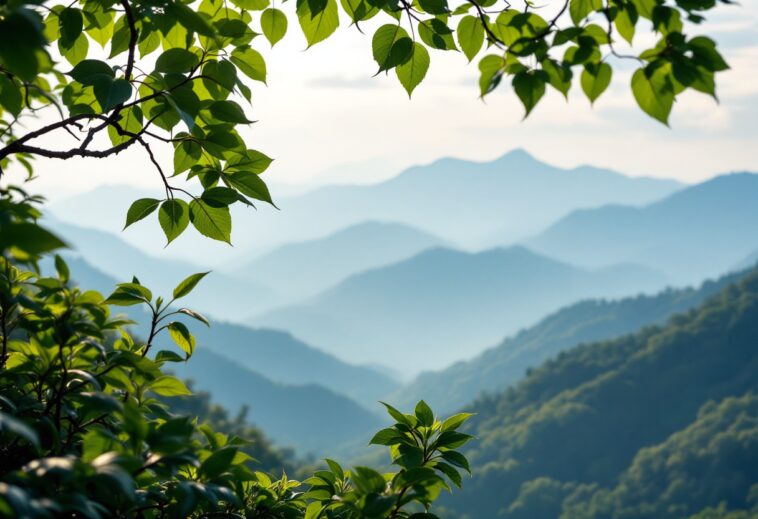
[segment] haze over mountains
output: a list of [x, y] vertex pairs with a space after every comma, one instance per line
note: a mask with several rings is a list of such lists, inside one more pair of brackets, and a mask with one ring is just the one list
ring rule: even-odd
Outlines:
[[533, 250], [564, 261], [589, 267], [602, 267], [625, 261], [636, 262], [664, 272], [674, 284], [698, 283], [704, 278], [717, 276], [734, 267], [756, 249], [758, 242], [758, 203], [758, 174], [741, 173], [720, 176], [700, 184], [686, 188], [662, 200], [643, 207], [629, 207], [613, 205], [594, 209], [577, 210], [526, 243]]
[[494, 394], [509, 388], [527, 376], [528, 372], [549, 359], [572, 347], [583, 343], [605, 340], [631, 333], [647, 326], [663, 324], [673, 315], [695, 307], [741, 277], [742, 273], [728, 275], [713, 281], [707, 281], [697, 288], [669, 289], [653, 295], [646, 295], [613, 300], [594, 299], [578, 302], [549, 315], [533, 326], [519, 332], [470, 360], [456, 363], [441, 371], [425, 372], [387, 397], [389, 403], [403, 409], [411, 407], [422, 398], [442, 414], [455, 412], [484, 393]]
[[[237, 230], [232, 235], [236, 250], [229, 250], [220, 245], [208, 244], [200, 238], [180, 237], [165, 253], [215, 267], [233, 259], [240, 265], [251, 257], [284, 244], [320, 238], [350, 226], [368, 221], [399, 222], [440, 237], [452, 243], [474, 247], [508, 243], [529, 236], [577, 208], [597, 207], [608, 203], [641, 204], [658, 200], [682, 187], [676, 181], [645, 178], [632, 178], [607, 170], [585, 166], [569, 170], [554, 167], [539, 161], [522, 150], [515, 150], [492, 162], [480, 163], [455, 159], [442, 159], [428, 165], [409, 168], [393, 179], [373, 185], [323, 187], [296, 197], [280, 197], [273, 193], [281, 212], [261, 204], [258, 211], [241, 208], [233, 211]], [[152, 195], [148, 191], [131, 188], [105, 187], [53, 204], [51, 208], [58, 218], [81, 225], [93, 226], [113, 232], [122, 227], [130, 200]], [[125, 231], [124, 237], [131, 244], [151, 251], [164, 242], [156, 222], [140, 223]]]
[[445, 243], [442, 239], [402, 224], [370, 221], [354, 225], [320, 239], [284, 245], [264, 255], [230, 270], [235, 275], [243, 279], [255, 280], [276, 287], [279, 300], [301, 300], [315, 295], [353, 274], [403, 260], [424, 250]]
[[470, 357], [509, 334], [568, 303], [587, 297], [610, 297], [655, 290], [666, 284], [663, 277], [643, 267], [624, 265], [593, 271], [578, 268], [532, 253], [522, 246], [471, 253], [442, 248], [431, 249], [402, 262], [353, 276], [304, 304], [271, 311], [250, 320], [257, 325], [285, 329], [339, 357], [355, 363], [398, 361], [406, 375], [426, 369], [442, 368], [457, 360]]

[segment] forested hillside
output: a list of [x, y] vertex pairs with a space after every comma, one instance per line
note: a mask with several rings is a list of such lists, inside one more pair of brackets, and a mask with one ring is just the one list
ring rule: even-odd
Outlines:
[[697, 289], [668, 289], [655, 295], [643, 295], [615, 300], [587, 300], [566, 307], [548, 316], [535, 325], [520, 332], [471, 360], [457, 363], [441, 371], [421, 373], [413, 382], [400, 388], [389, 397], [389, 401], [400, 406], [407, 405], [420, 396], [441, 410], [454, 410], [463, 407], [484, 392], [496, 392], [508, 388], [526, 376], [528, 370], [538, 367], [542, 362], [566, 349], [583, 343], [609, 339], [633, 332], [644, 326], [664, 323], [671, 315], [693, 308], [738, 278], [741, 274], [731, 274], [714, 281], [705, 282]]
[[479, 416], [470, 431], [480, 439], [467, 453], [477, 470], [457, 500], [447, 502], [450, 516], [487, 519], [495, 517], [543, 519], [625, 518], [680, 519], [723, 504], [729, 509], [748, 510], [754, 505], [758, 466], [755, 462], [757, 434], [755, 397], [749, 393], [758, 391], [758, 346], [758, 271], [752, 271], [743, 279], [727, 287], [697, 309], [672, 317], [666, 326], [646, 328], [636, 334], [613, 340], [583, 345], [563, 353], [531, 372], [523, 382], [502, 394], [483, 398], [467, 408]]

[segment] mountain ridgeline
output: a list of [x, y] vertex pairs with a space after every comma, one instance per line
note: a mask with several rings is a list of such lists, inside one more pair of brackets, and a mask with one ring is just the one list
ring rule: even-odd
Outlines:
[[460, 409], [483, 393], [494, 393], [504, 390], [520, 381], [529, 371], [565, 350], [583, 343], [605, 340], [632, 333], [643, 327], [664, 323], [671, 315], [692, 309], [743, 274], [731, 274], [714, 281], [707, 281], [697, 289], [668, 289], [654, 295], [643, 295], [613, 300], [592, 299], [570, 305], [546, 317], [535, 325], [522, 331], [470, 360], [456, 363], [442, 371], [422, 373], [412, 382], [400, 388], [387, 398], [389, 402], [401, 408], [406, 408], [422, 398], [444, 413]]
[[477, 470], [454, 500], [445, 500], [449, 516], [473, 519], [507, 518], [554, 519], [667, 519], [725, 517], [718, 510], [742, 511], [748, 517], [756, 503], [758, 476], [758, 355], [758, 270], [754, 270], [693, 310], [672, 317], [665, 326], [652, 326], [622, 338], [578, 346], [533, 370], [521, 383], [501, 394], [484, 397], [466, 408], [478, 415], [469, 432], [479, 439], [467, 453]]
[[[328, 186], [294, 197], [272, 195], [281, 211], [262, 206], [253, 214], [246, 208], [232, 209], [233, 218], [245, 222], [245, 232], [231, 235], [236, 247], [236, 265], [246, 264], [251, 258], [285, 244], [321, 238], [353, 225], [369, 221], [396, 222], [430, 233], [451, 243], [477, 247], [514, 242], [537, 232], [574, 209], [596, 207], [611, 203], [636, 205], [656, 201], [680, 189], [682, 185], [674, 181], [644, 178], [631, 178], [609, 170], [585, 166], [565, 170], [541, 162], [522, 150], [514, 150], [491, 162], [477, 162], [448, 158], [426, 165], [409, 168], [390, 180], [371, 185], [355, 186]], [[78, 225], [93, 226], [112, 232], [122, 227], [129, 193], [138, 198], [147, 194], [127, 187], [105, 187], [52, 204], [52, 213]], [[233, 255], [221, 245], [208, 244], [195, 234], [182, 237], [161, 253], [216, 266], [219, 258]], [[126, 229], [125, 239], [134, 245], [142, 247], [162, 242], [161, 232], [157, 225], [143, 224]]]
[[596, 270], [581, 269], [541, 256], [520, 246], [477, 253], [469, 253], [443, 248], [431, 249], [399, 263], [353, 276], [331, 289], [304, 303], [267, 312], [249, 320], [256, 325], [290, 330], [293, 334], [339, 357], [355, 363], [389, 363], [399, 366], [407, 376], [425, 369], [442, 368], [462, 358], [471, 357], [527, 324], [535, 322], [543, 316], [579, 299], [590, 297], [613, 297], [657, 290], [665, 285], [665, 278], [648, 269], [634, 265], [624, 265]]
[[758, 174], [741, 173], [720, 176], [682, 190], [664, 199], [642, 207], [611, 205], [599, 208], [577, 210], [526, 242], [529, 247], [540, 253], [578, 265], [595, 268], [611, 265], [624, 261], [638, 263], [663, 272], [671, 282], [678, 284], [698, 283], [706, 278], [718, 276], [737, 266], [748, 266], [743, 263], [755, 250], [758, 243], [758, 228], [755, 224], [758, 219]]

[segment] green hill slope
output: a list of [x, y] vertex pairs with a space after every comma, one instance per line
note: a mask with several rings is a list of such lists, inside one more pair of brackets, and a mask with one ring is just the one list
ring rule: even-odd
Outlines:
[[633, 332], [644, 326], [664, 323], [671, 315], [693, 308], [737, 278], [736, 274], [724, 277], [714, 282], [707, 282], [697, 289], [666, 290], [653, 296], [644, 295], [616, 300], [590, 300], [577, 303], [562, 309], [547, 317], [534, 326], [520, 332], [471, 360], [457, 363], [441, 371], [421, 373], [412, 383], [402, 387], [387, 398], [390, 402], [404, 409], [423, 398], [441, 413], [453, 411], [462, 407], [484, 392], [498, 392], [510, 387], [523, 378], [528, 370], [538, 366], [544, 361], [571, 347], [584, 343], [610, 339]]
[[[648, 456], [642, 449], [664, 444], [677, 432], [684, 431], [710, 408], [699, 411], [706, 403], [758, 391], [758, 271], [752, 271], [737, 283], [726, 288], [695, 310], [673, 317], [665, 327], [649, 327], [631, 336], [577, 347], [540, 366], [515, 388], [499, 395], [482, 398], [469, 408], [479, 416], [471, 431], [480, 438], [468, 453], [476, 470], [474, 478], [465, 485], [463, 491], [447, 503], [451, 516], [487, 519], [498, 517], [529, 517], [533, 519], [584, 519], [588, 506], [567, 507], [572, 503], [589, 502], [597, 495], [626, 495], [625, 499], [608, 498], [593, 518], [644, 518], [671, 519], [692, 516], [707, 507], [718, 507], [721, 501], [742, 506], [752, 484], [758, 481], [758, 464], [744, 465], [754, 455], [752, 439], [717, 457], [718, 470], [709, 472], [708, 465], [689, 465], [684, 470], [690, 480], [701, 479], [714, 482], [687, 497], [667, 495], [667, 484], [661, 483], [654, 492], [635, 493], [624, 490], [625, 478], [637, 477], [637, 465]], [[549, 497], [535, 500], [534, 508], [511, 508], [517, 501], [528, 502], [528, 495]], [[686, 511], [665, 507], [667, 499], [687, 505]], [[623, 512], [630, 506], [641, 506], [649, 516]]]

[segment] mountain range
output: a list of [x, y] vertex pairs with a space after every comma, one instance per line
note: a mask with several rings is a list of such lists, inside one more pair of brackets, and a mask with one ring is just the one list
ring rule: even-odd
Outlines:
[[495, 347], [487, 350], [471, 360], [458, 362], [439, 372], [425, 372], [387, 397], [388, 402], [400, 408], [409, 408], [422, 398], [441, 414], [453, 412], [465, 406], [483, 393], [498, 393], [514, 385], [545, 361], [568, 349], [584, 343], [606, 340], [632, 333], [643, 327], [662, 324], [672, 315], [694, 308], [743, 274], [736, 273], [703, 283], [699, 288], [669, 289], [653, 295], [643, 295], [615, 300], [586, 300], [565, 307], [543, 319], [535, 325], [507, 338]]
[[634, 265], [622, 265], [593, 271], [574, 267], [531, 252], [521, 246], [471, 253], [443, 248], [430, 249], [399, 263], [355, 275], [303, 304], [273, 310], [251, 319], [251, 324], [284, 329], [338, 357], [354, 363], [389, 363], [409, 375], [428, 369], [441, 368], [461, 359], [470, 358], [507, 335], [576, 300], [589, 297], [611, 297], [656, 290], [665, 284], [665, 278], [648, 269]]
[[[397, 222], [416, 228], [458, 245], [471, 246], [509, 243], [535, 233], [575, 209], [595, 207], [611, 203], [642, 204], [658, 200], [680, 189], [681, 185], [675, 181], [644, 178], [631, 178], [612, 171], [586, 166], [570, 169], [561, 169], [541, 162], [522, 150], [515, 150], [493, 161], [482, 163], [449, 158], [436, 161], [428, 165], [409, 168], [390, 180], [371, 185], [353, 186], [328, 186], [294, 197], [273, 195], [280, 212], [262, 204], [257, 211], [233, 207], [234, 229], [232, 236], [233, 248], [220, 244], [212, 244], [190, 231], [157, 255], [192, 259], [196, 263], [215, 267], [231, 261], [241, 264], [280, 245], [323, 237], [355, 224], [367, 221]], [[150, 191], [118, 186], [107, 186], [51, 204], [52, 213], [68, 222], [114, 232], [122, 227], [130, 200], [152, 195]], [[160, 244], [165, 243], [157, 223], [152, 218], [128, 228], [123, 237], [131, 244], [152, 252]]]
[[661, 200], [642, 207], [610, 205], [601, 208], [576, 210], [524, 244], [537, 252], [578, 265], [595, 268], [611, 265], [621, 262], [635, 262], [661, 271], [675, 284], [698, 283], [706, 278], [717, 276], [732, 268], [756, 249], [758, 242], [758, 228], [754, 225], [758, 218], [758, 174], [742, 173], [720, 176], [677, 192]]
[[293, 301], [303, 300], [329, 288], [353, 274], [400, 261], [432, 247], [443, 245], [442, 239], [405, 225], [396, 223], [371, 221], [353, 225], [320, 239], [287, 244], [230, 270], [238, 278], [275, 286], [280, 300]]
[[[121, 282], [130, 281], [134, 275], [144, 284], [159, 293], [169, 294], [175, 285], [187, 276], [207, 269], [186, 261], [152, 256], [124, 241], [119, 235], [96, 229], [66, 223], [56, 218], [46, 218], [45, 225], [65, 239], [71, 247], [71, 252], [84, 258], [93, 266]], [[227, 320], [245, 317], [252, 311], [268, 308], [276, 302], [276, 296], [273, 290], [264, 284], [249, 279], [237, 278], [222, 272], [212, 272], [208, 277], [186, 300], [186, 304], [198, 310]]]

